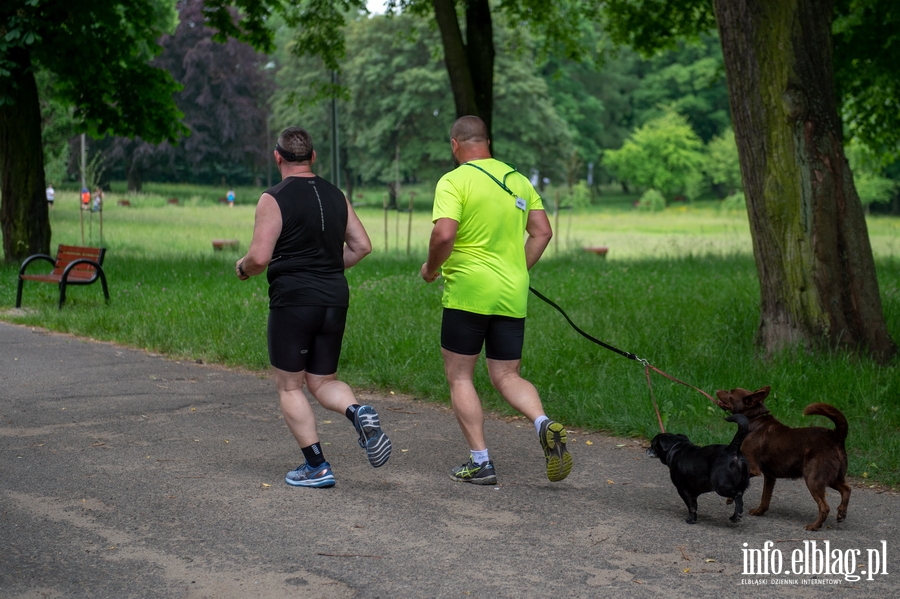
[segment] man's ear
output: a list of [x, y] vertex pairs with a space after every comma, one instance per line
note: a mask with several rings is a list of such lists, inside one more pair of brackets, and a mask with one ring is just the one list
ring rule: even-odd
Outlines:
[[315, 150], [313, 150], [311, 156], [310, 161], [310, 165], [311, 165], [315, 162], [317, 158], [317, 154]]

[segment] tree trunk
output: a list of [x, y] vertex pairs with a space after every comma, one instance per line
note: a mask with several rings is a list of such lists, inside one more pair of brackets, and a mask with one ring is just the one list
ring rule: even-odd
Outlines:
[[484, 120], [490, 137], [492, 124], [492, 103], [494, 52], [490, 8], [488, 0], [469, 0], [466, 4], [466, 39], [464, 43], [457, 16], [454, 0], [433, 0], [435, 16], [441, 35], [446, 65], [452, 88], [457, 116], [476, 115]]
[[832, 0], [714, 0], [723, 52], [761, 292], [761, 319], [756, 343], [768, 354], [797, 344], [809, 349], [844, 347], [866, 353], [884, 363], [897, 352], [886, 326], [864, 214], [843, 149], [841, 123], [837, 110], [832, 67], [831, 42]]
[[38, 253], [49, 253], [51, 236], [44, 169], [39, 98], [34, 75], [30, 68], [30, 59], [23, 50], [12, 50], [12, 63], [20, 65], [8, 80], [9, 84], [3, 91], [11, 97], [13, 103], [6, 103], [0, 106], [0, 232], [2, 232], [4, 257], [7, 262], [20, 262], [30, 255]]
[[476, 114], [485, 122], [489, 137], [492, 129], [493, 72], [495, 55], [490, 7], [488, 0], [469, 0], [466, 4], [466, 53], [475, 93], [475, 103], [478, 111]]
[[133, 151], [127, 174], [127, 187], [129, 192], [138, 193], [142, 193], [142, 184], [143, 180], [142, 175], [142, 167], [138, 164], [139, 159], [135, 157]]

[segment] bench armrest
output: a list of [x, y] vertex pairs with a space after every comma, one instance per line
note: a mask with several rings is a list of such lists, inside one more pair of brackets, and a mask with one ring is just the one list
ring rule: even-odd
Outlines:
[[20, 276], [25, 273], [26, 267], [32, 262], [41, 259], [45, 260], [51, 263], [51, 264], [55, 264], [55, 259], [47, 254], [36, 254], [30, 256], [25, 259], [20, 268], [19, 273]]
[[96, 280], [97, 276], [102, 276], [103, 272], [102, 268], [98, 262], [94, 260], [86, 258], [79, 258], [69, 263], [64, 270], [61, 276], [62, 282], [67, 282], [69, 274], [73, 269], [75, 267], [81, 264], [87, 264], [95, 268], [95, 272], [91, 280]]

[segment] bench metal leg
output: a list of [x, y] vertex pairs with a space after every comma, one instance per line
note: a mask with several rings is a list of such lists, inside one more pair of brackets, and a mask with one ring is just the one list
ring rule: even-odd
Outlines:
[[98, 270], [105, 299], [106, 303], [109, 304], [110, 297], [108, 289], [107, 283], [104, 272], [100, 269]]
[[19, 278], [18, 281], [16, 298], [15, 307], [20, 309], [21, 304], [23, 285], [23, 279]]

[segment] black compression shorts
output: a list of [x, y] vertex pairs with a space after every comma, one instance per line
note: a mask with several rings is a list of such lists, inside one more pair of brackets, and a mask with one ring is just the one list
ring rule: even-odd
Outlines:
[[270, 308], [268, 323], [268, 347], [271, 366], [292, 373], [303, 371], [316, 375], [324, 376], [336, 373], [340, 355], [347, 313], [347, 307], [303, 306]]
[[445, 308], [442, 315], [441, 347], [451, 352], [463, 355], [478, 355], [484, 345], [486, 358], [496, 360], [521, 360], [524, 339], [525, 319], [494, 315], [482, 315], [455, 309]]

